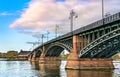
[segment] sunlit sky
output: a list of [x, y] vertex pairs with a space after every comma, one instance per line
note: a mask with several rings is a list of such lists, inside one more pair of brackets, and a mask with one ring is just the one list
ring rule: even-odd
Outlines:
[[[39, 36], [37, 35], [41, 36], [41, 34], [47, 34], [45, 33], [49, 32], [49, 38], [53, 38], [52, 34], [56, 33], [55, 32], [55, 28], [56, 24], [59, 25], [58, 32], [58, 33], [62, 34], [70, 31], [70, 25], [69, 14], [72, 9], [73, 9], [78, 18], [74, 19], [74, 29], [77, 29], [91, 23], [100, 19], [101, 19], [101, 1], [103, 0], [0, 0], [0, 52], [6, 52], [10, 50], [14, 50], [19, 51], [22, 49], [25, 50], [29, 50], [32, 46], [32, 44], [28, 44], [25, 42], [34, 42], [38, 41], [38, 39], [32, 36], [34, 35]], [[104, 0], [104, 14], [108, 13], [112, 14], [116, 13], [120, 11], [120, 0]], [[46, 41], [46, 37], [44, 40]]]

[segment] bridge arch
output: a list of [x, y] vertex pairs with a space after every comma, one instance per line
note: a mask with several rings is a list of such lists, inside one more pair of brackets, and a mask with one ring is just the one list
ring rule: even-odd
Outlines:
[[64, 49], [65, 49], [70, 52], [71, 48], [68, 46], [62, 43], [58, 42], [56, 43], [54, 43], [49, 46], [46, 51], [44, 56], [46, 57], [49, 56], [59, 56]]
[[37, 51], [34, 52], [36, 52], [36, 56], [34, 57], [39, 58], [41, 56], [42, 50], [40, 47]]

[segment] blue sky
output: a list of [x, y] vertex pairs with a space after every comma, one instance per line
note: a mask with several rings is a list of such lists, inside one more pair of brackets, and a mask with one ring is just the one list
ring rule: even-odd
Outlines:
[[[74, 19], [74, 29], [77, 29], [95, 21], [101, 19], [101, 0], [0, 0], [0, 52], [6, 52], [10, 50], [14, 50], [19, 51], [22, 49], [24, 50], [28, 50], [33, 46], [30, 44], [25, 43], [28, 42], [36, 42], [38, 39], [34, 37], [31, 36], [36, 35], [36, 37], [41, 37], [41, 34], [46, 34], [48, 31], [49, 33], [49, 38], [54, 38], [55, 28], [56, 24], [59, 25], [58, 32], [60, 34], [64, 34], [70, 31], [69, 14], [72, 8], [78, 17], [77, 19]], [[120, 1], [118, 0], [104, 0], [105, 6], [105, 13], [111, 12], [109, 13], [112, 14], [119, 12], [120, 6]], [[44, 40], [46, 40], [45, 38]]]
[[[11, 24], [11, 22], [12, 22], [17, 18], [20, 16], [20, 10], [21, 12], [23, 8], [27, 7], [27, 3], [31, 0], [0, 0], [0, 25], [1, 23], [0, 28], [0, 51], [5, 52], [7, 52], [9, 50], [15, 50], [20, 51], [18, 50], [23, 49], [28, 50], [26, 49], [30, 47], [30, 45], [26, 45], [26, 42], [30, 40], [27, 38], [31, 38], [30, 36], [23, 34], [17, 32], [16, 30], [9, 28], [9, 24]], [[31, 39], [30, 41], [32, 41]]]

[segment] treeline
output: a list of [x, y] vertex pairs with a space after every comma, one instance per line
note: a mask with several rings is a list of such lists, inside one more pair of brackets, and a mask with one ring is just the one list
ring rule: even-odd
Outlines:
[[17, 58], [18, 56], [18, 51], [7, 51], [9, 52], [5, 53], [0, 52], [0, 58]]

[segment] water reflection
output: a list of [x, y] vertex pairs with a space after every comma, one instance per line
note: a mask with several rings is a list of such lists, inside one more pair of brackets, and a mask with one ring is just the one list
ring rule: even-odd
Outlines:
[[35, 70], [32, 69], [32, 64], [31, 66], [30, 62], [26, 61], [0, 61], [0, 77], [41, 77], [39, 71]]
[[114, 59], [113, 62], [114, 68], [120, 69], [120, 59]]
[[39, 64], [42, 77], [60, 77], [59, 74], [59, 68], [58, 70], [59, 66], [55, 64]]
[[113, 72], [113, 77], [120, 77], [120, 69], [114, 69]]
[[[41, 66], [39, 67], [43, 69], [40, 69], [41, 72], [43, 72], [45, 73], [42, 73], [42, 77], [112, 77], [113, 70], [66, 70], [62, 68], [60, 69], [57, 65], [53, 64], [55, 65], [50, 64], [46, 64], [42, 65], [44, 64], [38, 64]], [[44, 70], [43, 67], [43, 65], [44, 66]]]
[[112, 70], [66, 70], [67, 72], [67, 77], [112, 77]]
[[65, 60], [61, 60], [60, 69], [65, 69], [65, 68], [67, 61]]
[[67, 74], [65, 69], [61, 69], [60, 67], [60, 77], [67, 77]]
[[59, 69], [60, 65], [56, 63], [52, 64], [47, 63], [43, 64], [41, 64], [37, 62], [20, 61], [0, 61], [0, 77], [120, 77], [120, 69], [108, 70], [67, 70], [63, 68], [60, 69], [60, 67]]

